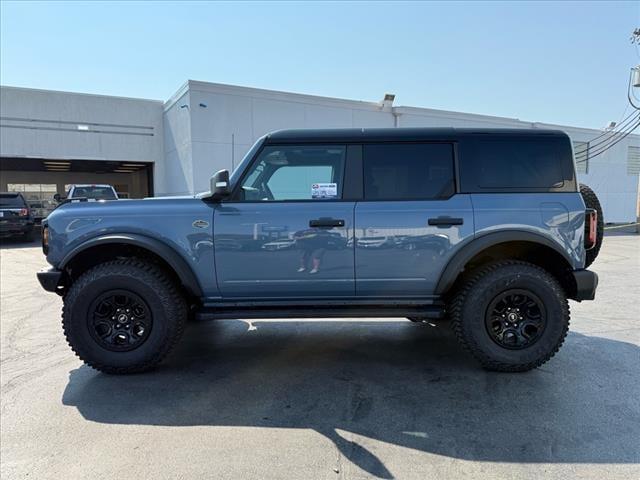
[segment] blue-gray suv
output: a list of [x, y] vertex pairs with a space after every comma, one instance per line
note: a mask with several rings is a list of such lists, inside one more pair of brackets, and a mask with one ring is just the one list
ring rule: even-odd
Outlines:
[[557, 352], [568, 333], [570, 300], [593, 300], [598, 276], [585, 268], [596, 258], [602, 239], [602, 212], [593, 191], [577, 183], [571, 141], [564, 132], [546, 130], [398, 129], [289, 130], [272, 133], [258, 140], [232, 175], [222, 169], [211, 178], [210, 192], [194, 196], [60, 205], [43, 223], [43, 249], [52, 268], [37, 275], [44, 289], [64, 296], [63, 327], [70, 346], [85, 363], [106, 373], [129, 373], [151, 369], [165, 357], [180, 338], [188, 318], [406, 317], [419, 323], [449, 319], [458, 338], [486, 369], [523, 372], [543, 364]]

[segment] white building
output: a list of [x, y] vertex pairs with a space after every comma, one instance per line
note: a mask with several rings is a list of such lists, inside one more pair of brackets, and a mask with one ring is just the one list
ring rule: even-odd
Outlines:
[[[54, 192], [64, 193], [65, 186], [72, 183], [112, 183], [123, 196], [133, 197], [184, 194], [207, 190], [209, 175], [221, 168], [232, 169], [241, 159], [254, 141], [267, 132], [285, 128], [410, 127], [422, 126], [439, 127], [553, 128], [566, 131], [579, 149], [603, 132], [597, 130], [522, 121], [517, 119], [412, 107], [393, 106], [392, 102], [364, 102], [193, 81], [187, 81], [167, 102], [0, 86], [0, 190], [24, 190], [34, 204], [41, 203], [45, 210]], [[636, 221], [640, 167], [640, 135], [629, 135], [603, 154], [578, 165], [579, 180], [595, 189], [603, 205], [606, 222]]]

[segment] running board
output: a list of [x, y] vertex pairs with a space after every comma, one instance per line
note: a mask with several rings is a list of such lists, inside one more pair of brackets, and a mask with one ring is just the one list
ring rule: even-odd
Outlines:
[[360, 317], [379, 318], [402, 317], [422, 317], [435, 320], [442, 319], [444, 315], [444, 307], [435, 305], [409, 306], [386, 306], [382, 305], [374, 306], [369, 305], [363, 306], [330, 306], [318, 305], [314, 307], [304, 306], [281, 306], [267, 306], [238, 308], [212, 307], [204, 307], [194, 313], [196, 320], [239, 319], [254, 319], [259, 318], [282, 319], [313, 318], [356, 318]]

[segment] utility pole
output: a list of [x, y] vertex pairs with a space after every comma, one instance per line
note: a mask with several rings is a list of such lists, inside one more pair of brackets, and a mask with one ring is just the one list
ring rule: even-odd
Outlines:
[[[630, 89], [640, 87], [640, 64], [632, 70], [632, 77], [630, 80]], [[636, 232], [640, 234], [640, 174], [638, 180], [637, 190], [638, 192], [637, 196], [636, 225]], [[640, 28], [635, 28], [631, 35], [630, 40], [636, 50], [640, 49]], [[634, 107], [633, 102], [630, 101]]]

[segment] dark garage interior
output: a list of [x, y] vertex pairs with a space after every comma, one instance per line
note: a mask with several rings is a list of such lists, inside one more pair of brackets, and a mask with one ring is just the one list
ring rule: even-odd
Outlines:
[[143, 198], [153, 195], [153, 162], [130, 161], [77, 160], [9, 157], [0, 157], [0, 191], [19, 191], [23, 193], [37, 219], [45, 218], [56, 206], [53, 196], [57, 193], [64, 197], [70, 184], [108, 184], [114, 186], [120, 198]]

